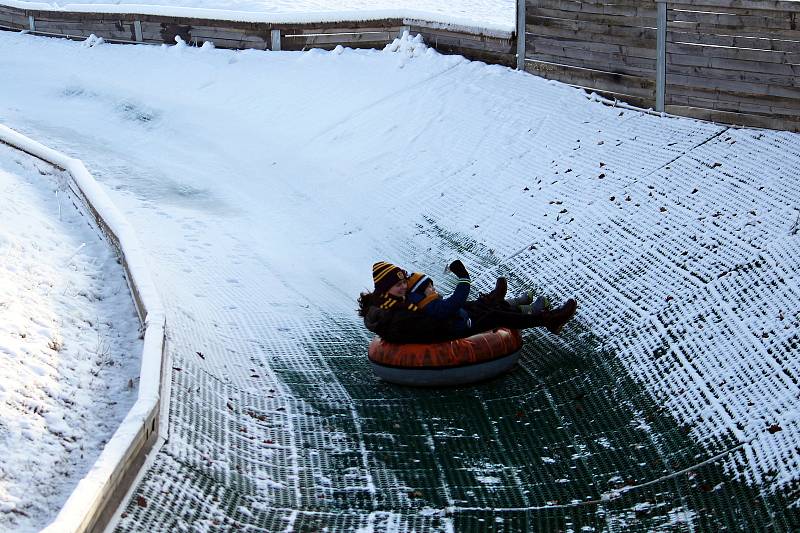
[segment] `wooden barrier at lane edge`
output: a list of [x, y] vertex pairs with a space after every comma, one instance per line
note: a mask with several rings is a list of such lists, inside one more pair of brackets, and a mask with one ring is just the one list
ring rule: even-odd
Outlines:
[[[94, 181], [81, 162], [48, 148], [0, 124], [0, 142], [27, 153], [69, 174], [68, 191], [76, 208], [89, 215], [114, 249], [121, 263], [143, 331], [143, 347], [139, 391], [137, 399], [88, 472], [78, 483], [53, 521], [44, 529], [42, 533], [102, 532], [123, 502], [148, 455], [159, 450], [166, 440], [168, 431], [166, 401], [169, 396], [170, 380], [166, 371], [169, 358], [166, 349], [164, 310], [143, 262], [141, 250], [129, 227], [123, 228], [123, 235], [118, 235], [120, 215], [109, 201], [101, 201], [97, 207], [92, 200], [98, 195], [84, 190], [89, 180]], [[130, 254], [135, 255], [136, 267], [131, 267]], [[111, 224], [107, 221], [109, 217], [118, 222]]]

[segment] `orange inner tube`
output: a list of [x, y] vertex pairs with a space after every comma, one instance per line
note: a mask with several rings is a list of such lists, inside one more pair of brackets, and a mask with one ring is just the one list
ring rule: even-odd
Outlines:
[[380, 365], [405, 368], [441, 368], [461, 366], [493, 360], [515, 352], [521, 348], [523, 342], [519, 331], [506, 328], [499, 328], [468, 337], [445, 342], [426, 344], [399, 344], [389, 343], [376, 336], [369, 345], [368, 356], [371, 361]]

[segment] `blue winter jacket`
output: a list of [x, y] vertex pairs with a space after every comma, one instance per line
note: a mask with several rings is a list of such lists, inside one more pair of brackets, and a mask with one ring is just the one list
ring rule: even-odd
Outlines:
[[467, 300], [471, 287], [469, 278], [458, 278], [454, 293], [447, 298], [443, 298], [437, 293], [426, 296], [421, 292], [409, 292], [406, 297], [407, 301], [417, 306], [419, 311], [433, 318], [440, 319], [447, 319], [458, 318], [453, 323], [453, 333], [458, 333], [467, 330], [471, 325], [470, 317], [462, 307]]

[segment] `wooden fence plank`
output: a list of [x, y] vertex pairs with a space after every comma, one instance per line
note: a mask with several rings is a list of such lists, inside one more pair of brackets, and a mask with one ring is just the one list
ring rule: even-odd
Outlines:
[[502, 54], [511, 54], [515, 53], [516, 47], [512, 41], [503, 39], [491, 39], [487, 38], [477, 39], [473, 39], [468, 36], [456, 33], [452, 35], [442, 31], [431, 31], [425, 28], [420, 28], [411, 26], [411, 32], [421, 34], [425, 42], [437, 49], [442, 46], [447, 46], [450, 50], [479, 51], [492, 52]]
[[299, 50], [316, 48], [328, 50], [332, 50], [339, 45], [345, 46], [351, 48], [372, 48], [381, 49], [387, 44], [387, 40], [361, 40], [363, 41], [354, 40], [345, 42], [341, 41], [335, 41], [325, 40], [321, 42], [317, 42], [313, 39], [305, 39], [298, 37], [283, 38], [281, 44], [282, 50]]
[[360, 33], [338, 34], [326, 34], [295, 36], [283, 36], [283, 42], [294, 43], [301, 43], [305, 47], [319, 47], [322, 45], [331, 45], [334, 47], [340, 44], [344, 46], [350, 46], [355, 43], [374, 42], [381, 42], [385, 44], [391, 43], [396, 35], [385, 32], [380, 33]]
[[44, 28], [53, 28], [54, 31], [59, 29], [72, 33], [94, 33], [100, 36], [99, 32], [128, 32], [132, 31], [132, 24], [125, 22], [96, 21], [89, 23], [81, 23], [66, 21], [46, 21], [37, 19], [35, 22], [36, 29], [44, 31]]
[[699, 44], [735, 48], [744, 48], [776, 51], [793, 52], [800, 52], [800, 41], [731, 36], [727, 35], [715, 35], [705, 34], [683, 33], [675, 31], [670, 27], [667, 32], [667, 36], [668, 42], [675, 42]]
[[526, 25], [529, 24], [538, 28], [535, 33], [539, 34], [541, 28], [556, 28], [564, 30], [566, 35], [574, 35], [580, 33], [588, 33], [610, 35], [626, 38], [631, 37], [635, 39], [651, 39], [655, 33], [656, 25], [648, 26], [631, 26], [615, 24], [603, 24], [581, 20], [569, 20], [539, 17], [537, 16], [527, 16]]
[[60, 22], [46, 21], [36, 20], [36, 32], [59, 34], [74, 37], [81, 37], [86, 38], [93, 34], [106, 40], [110, 40], [133, 41], [135, 38], [132, 24], [126, 23], [97, 22], [90, 24], [84, 24], [64, 21]]
[[796, 118], [800, 117], [795, 109], [789, 109], [778, 106], [772, 106], [754, 101], [744, 100], [727, 100], [716, 98], [712, 95], [689, 92], [685, 94], [675, 94], [670, 99], [670, 105], [683, 105], [737, 113], [744, 113], [756, 115], [772, 116], [788, 118]]
[[233, 40], [231, 41], [239, 40], [245, 42], [253, 42], [258, 41], [263, 42], [267, 41], [269, 32], [265, 29], [260, 32], [256, 32], [252, 30], [247, 30], [232, 28], [226, 28], [211, 26], [192, 26], [190, 33], [193, 39], [212, 40], [218, 39]]
[[688, 23], [679, 21], [669, 22], [669, 29], [674, 32], [679, 33], [691, 34], [734, 35], [738, 37], [763, 38], [768, 35], [770, 39], [791, 40], [797, 41], [800, 40], [800, 32], [793, 30], [767, 29], [746, 29], [731, 27], [715, 26], [698, 23]]
[[627, 58], [618, 54], [606, 54], [598, 52], [591, 52], [574, 49], [552, 49], [537, 45], [528, 57], [532, 60], [563, 64], [596, 70], [641, 76], [650, 76], [654, 74], [655, 66], [653, 61], [640, 58]]
[[440, 45], [436, 50], [442, 54], [455, 55], [460, 55], [472, 61], [481, 61], [486, 63], [512, 67], [516, 66], [516, 53], [510, 54], [484, 50], [463, 48], [446, 45]]
[[[723, 68], [715, 67], [713, 58], [692, 58], [688, 56], [668, 56], [671, 60], [668, 71], [670, 73], [683, 74], [716, 79], [744, 81], [761, 84], [795, 87], [800, 87], [800, 65], [755, 64], [760, 69], [765, 69], [770, 65], [787, 69], [782, 73], [769, 73], [761, 72], [748, 68]], [[743, 64], [746, 62], [738, 62], [734, 64]]]
[[744, 15], [727, 13], [717, 13], [676, 10], [672, 4], [668, 4], [668, 21], [673, 22], [678, 21], [690, 23], [699, 23], [705, 26], [729, 29], [746, 29], [754, 31], [759, 31], [768, 30], [796, 30], [796, 21], [789, 14], [775, 11], [771, 17], [763, 16]]
[[[513, 51], [515, 54], [515, 39], [488, 35], [477, 35], [470, 33], [449, 30], [445, 28], [434, 28], [412, 24], [407, 26], [412, 34], [422, 34], [424, 38], [434, 37], [439, 38], [457, 38], [466, 46], [474, 48], [482, 48], [494, 50]], [[486, 43], [485, 47], [474, 43]]]
[[297, 23], [277, 24], [271, 24], [272, 28], [279, 29], [285, 34], [300, 35], [308, 30], [314, 33], [326, 33], [328, 29], [333, 31], [345, 29], [349, 31], [352, 30], [373, 29], [378, 28], [383, 29], [404, 27], [403, 20], [396, 18], [388, 18], [386, 19], [357, 21], [319, 22], [301, 24]]
[[688, 66], [705, 67], [738, 72], [793, 77], [797, 77], [800, 81], [800, 64], [782, 63], [774, 63], [759, 61], [753, 61], [713, 57], [709, 56], [668, 53], [668, 58], [671, 65], [676, 66]]
[[790, 99], [794, 99], [800, 102], [800, 88], [732, 80], [729, 80], [673, 73], [672, 71], [668, 71], [667, 84], [691, 86], [699, 88], [710, 89], [719, 92], [726, 92], [743, 95], [754, 95], [761, 96], [765, 98], [773, 97]]
[[787, 117], [778, 118], [721, 111], [712, 109], [702, 108], [680, 105], [666, 106], [665, 111], [671, 114], [721, 123], [750, 127], [784, 130], [796, 132], [800, 131], [800, 123], [795, 119]]
[[[608, 45], [608, 49], [600, 50], [582, 46], [580, 42], [564, 41], [559, 41], [531, 36], [528, 41], [530, 47], [529, 55], [544, 54], [559, 55], [565, 58], [584, 59], [596, 60], [611, 63], [618, 63], [630, 66], [649, 69], [654, 72], [656, 62], [654, 57], [655, 52], [651, 50], [645, 50], [643, 54], [639, 52], [644, 49]], [[711, 66], [705, 63], [697, 66]]]
[[22, 10], [0, 6], [0, 25], [5, 25], [14, 29], [24, 29], [28, 27], [28, 18]]
[[526, 25], [526, 34], [531, 34], [556, 38], [561, 38], [576, 41], [596, 42], [610, 44], [621, 44], [638, 47], [647, 48], [655, 48], [656, 38], [656, 32], [655, 28], [650, 29], [618, 28], [610, 34], [560, 28], [549, 26], [538, 26]]
[[[730, 82], [677, 74], [668, 74], [667, 79], [667, 91], [668, 99], [672, 95], [686, 94], [697, 95], [702, 95], [707, 98], [719, 99], [729, 102], [749, 102], [787, 109], [800, 109], [800, 98], [792, 95], [787, 88], [781, 87], [785, 92], [781, 94], [763, 94], [749, 90], [749, 86], [739, 90], [733, 85], [725, 87], [723, 83], [734, 84]], [[776, 87], [769, 85], [769, 89], [775, 92]], [[743, 82], [736, 82], [739, 86], [747, 84]], [[793, 88], [795, 93], [800, 92], [800, 89]]]
[[87, 25], [96, 23], [115, 22], [132, 23], [136, 18], [136, 14], [124, 13], [91, 13], [69, 12], [53, 12], [34, 10], [29, 10], [25, 13], [34, 17], [37, 23], [40, 21], [72, 23], [81, 23]]
[[780, 64], [789, 64], [800, 63], [800, 54], [788, 52], [779, 52], [764, 50], [741, 49], [733, 48], [727, 48], [667, 42], [667, 53], [670, 54], [725, 59]]
[[144, 42], [155, 43], [175, 44], [175, 35], [179, 35], [187, 42], [191, 42], [190, 26], [185, 26], [174, 24], [171, 25], [158, 23], [150, 21], [146, 22], [142, 21], [142, 36]]
[[711, 8], [723, 10], [728, 9], [747, 10], [770, 11], [777, 11], [791, 13], [800, 13], [800, 3], [789, 0], [688, 0], [679, 4], [681, 8], [692, 9]]
[[627, 16], [635, 17], [639, 16], [648, 17], [656, 17], [656, 12], [655, 2], [651, 0], [644, 0], [640, 1], [632, 0], [624, 0], [616, 1], [612, 4], [608, 2], [598, 1], [594, 2], [588, 1], [554, 0], [528, 0], [526, 6], [526, 10], [540, 8], [553, 9], [561, 11], [590, 13], [610, 15]]
[[617, 100], [617, 101], [644, 109], [651, 109], [654, 104], [654, 99], [606, 90], [602, 90], [595, 88], [582, 87], [578, 85], [572, 85], [575, 87], [584, 89], [585, 91], [595, 93], [609, 100]]
[[656, 27], [656, 16], [636, 16], [610, 15], [598, 13], [589, 13], [577, 11], [563, 11], [536, 7], [526, 8], [526, 20], [530, 20], [530, 17], [547, 18], [563, 20], [580, 20], [602, 24], [637, 27]]
[[208, 41], [214, 44], [215, 48], [240, 50], [245, 49], [268, 50], [270, 49], [269, 42], [262, 40], [240, 40], [219, 38], [209, 39], [201, 37], [194, 37], [193, 42], [200, 45]]
[[594, 52], [606, 54], [617, 54], [627, 57], [632, 57], [644, 59], [655, 60], [656, 56], [656, 52], [654, 48], [629, 46], [622, 44], [613, 44], [593, 42], [589, 42], [578, 40], [558, 39], [538, 36], [533, 34], [526, 34], [527, 47], [535, 47], [573, 49], [585, 51], [590, 53]]
[[769, 117], [800, 119], [796, 109], [789, 109], [782, 107], [765, 105], [756, 101], [742, 100], [727, 100], [716, 98], [712, 95], [689, 91], [685, 94], [675, 94], [670, 100], [669, 105], [682, 105], [735, 113], [744, 113], [752, 115], [761, 115]]
[[605, 61], [599, 57], [588, 57], [576, 58], [566, 57], [561, 54], [555, 54], [537, 53], [528, 59], [550, 63], [555, 63], [588, 69], [598, 70], [620, 74], [643, 77], [649, 77], [654, 76], [655, 67], [640, 67], [616, 61]]
[[309, 28], [295, 29], [289, 28], [284, 30], [284, 35], [296, 36], [303, 35], [335, 34], [354, 33], [385, 33], [389, 32], [397, 35], [404, 26], [376, 26], [372, 27], [365, 27], [361, 28], [352, 26], [337, 28]]
[[526, 60], [525, 68], [527, 72], [573, 85], [601, 90], [610, 91], [655, 99], [655, 82], [651, 79], [580, 68], [550, 63]]

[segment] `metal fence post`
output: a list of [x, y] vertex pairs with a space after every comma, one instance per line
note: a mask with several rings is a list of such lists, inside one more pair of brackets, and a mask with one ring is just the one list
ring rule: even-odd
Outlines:
[[517, 70], [524, 70], [525, 65], [526, 43], [525, 21], [526, 17], [526, 0], [517, 0], [517, 29], [516, 33], [517, 43]]
[[663, 112], [665, 107], [666, 60], [666, 40], [667, 18], [667, 0], [656, 0], [657, 4], [657, 51], [656, 74], [656, 111]]
[[271, 45], [270, 49], [273, 51], [281, 51], [281, 33], [279, 29], [271, 29]]

